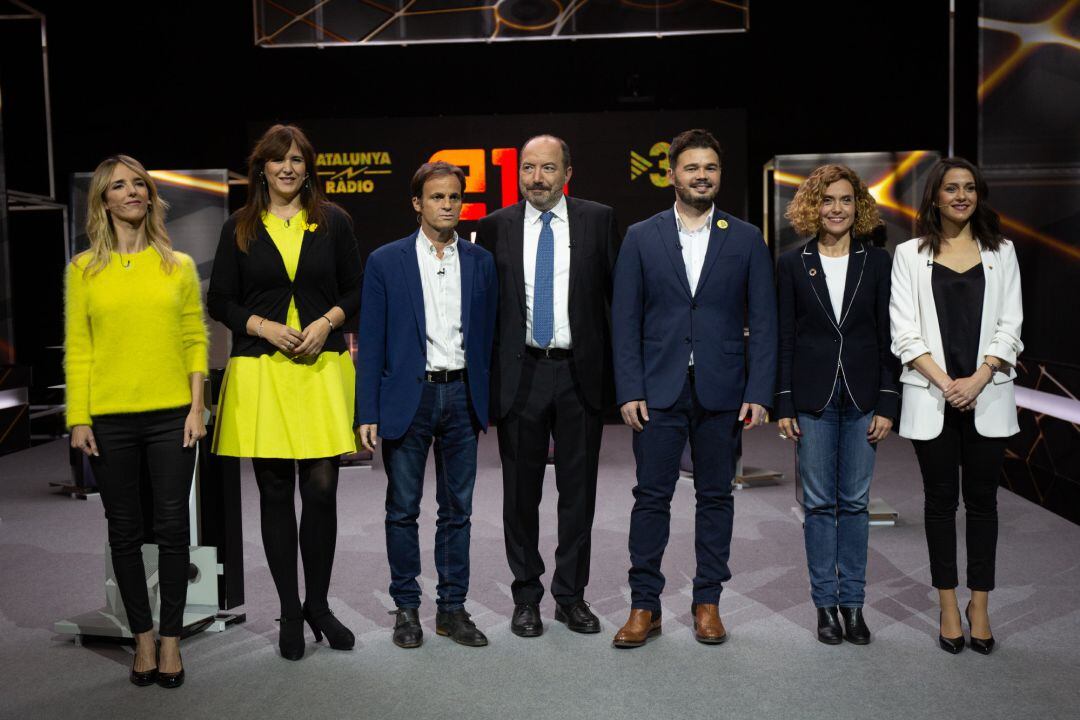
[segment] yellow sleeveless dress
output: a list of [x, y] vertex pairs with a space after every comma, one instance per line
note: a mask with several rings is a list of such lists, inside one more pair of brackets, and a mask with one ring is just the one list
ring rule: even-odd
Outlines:
[[[307, 459], [335, 456], [356, 451], [353, 429], [355, 394], [355, 370], [350, 353], [322, 352], [315, 358], [294, 359], [276, 350], [272, 355], [230, 358], [223, 379], [213, 442], [213, 452], [220, 455], [240, 457]], [[294, 280], [306, 224], [306, 216], [302, 210], [288, 223], [271, 214], [264, 214], [263, 223], [284, 261], [290, 280]], [[294, 300], [290, 300], [286, 324], [294, 329], [303, 330]]]

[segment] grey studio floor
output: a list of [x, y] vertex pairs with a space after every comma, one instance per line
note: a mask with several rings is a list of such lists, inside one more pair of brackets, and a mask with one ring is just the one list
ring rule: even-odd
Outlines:
[[[922, 495], [911, 443], [891, 435], [880, 449], [873, 491], [901, 513], [897, 527], [871, 529], [866, 610], [874, 641], [868, 647], [822, 645], [815, 640], [800, 525], [793, 514], [792, 451], [771, 425], [746, 433], [746, 462], [785, 472], [780, 484], [737, 491], [730, 581], [719, 606], [731, 639], [719, 647], [695, 643], [688, 614], [693, 566], [693, 481], [681, 480], [673, 505], [672, 534], [665, 561], [664, 634], [641, 649], [614, 650], [609, 641], [628, 613], [627, 540], [633, 471], [629, 429], [608, 425], [603, 444], [588, 599], [604, 624], [601, 635], [579, 636], [553, 620], [550, 597], [542, 605], [547, 630], [541, 639], [519, 639], [508, 631], [512, 606], [501, 531], [501, 484], [495, 435], [481, 437], [472, 534], [472, 582], [468, 609], [492, 642], [488, 648], [464, 648], [434, 634], [433, 467], [429, 464], [421, 527], [426, 642], [421, 649], [403, 651], [392, 645], [382, 511], [385, 477], [381, 468], [343, 470], [339, 493], [339, 538], [331, 598], [333, 611], [358, 635], [354, 652], [338, 652], [308, 637], [307, 656], [298, 663], [277, 656], [276, 598], [260, 543], [257, 492], [246, 464], [243, 485], [247, 622], [220, 633], [200, 633], [181, 645], [189, 677], [182, 689], [137, 688], [128, 682], [129, 649], [109, 644], [76, 645], [51, 629], [55, 620], [100, 607], [106, 534], [100, 499], [81, 501], [51, 493], [47, 481], [67, 478], [62, 441], [0, 458], [0, 712], [3, 718], [152, 718], [163, 717], [282, 718], [843, 718], [850, 717], [1077, 718], [1080, 695], [1080, 528], [1007, 491], [1001, 491], [998, 584], [990, 606], [998, 648], [989, 658], [967, 651], [954, 658], [936, 647], [937, 616], [929, 576], [921, 517]], [[550, 569], [555, 543], [554, 473], [549, 469], [542, 513], [542, 549]]]

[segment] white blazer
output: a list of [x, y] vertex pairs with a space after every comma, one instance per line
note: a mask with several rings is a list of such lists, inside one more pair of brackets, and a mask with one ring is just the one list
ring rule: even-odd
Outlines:
[[[897, 245], [892, 268], [890, 308], [891, 349], [903, 365], [900, 381], [902, 388], [902, 405], [899, 432], [901, 436], [916, 440], [932, 439], [942, 433], [945, 405], [944, 394], [924, 376], [908, 364], [928, 351], [941, 368], [946, 368], [945, 357], [931, 281], [933, 260], [929, 247], [919, 252], [919, 237]], [[997, 251], [981, 250], [985, 284], [977, 364], [981, 364], [986, 354], [998, 357], [1009, 365], [1007, 372], [995, 373], [993, 379], [977, 398], [974, 416], [976, 430], [984, 437], [1007, 437], [1019, 432], [1014, 394], [1015, 362], [1023, 347], [1020, 337], [1023, 314], [1020, 274], [1013, 244], [1004, 238]]]

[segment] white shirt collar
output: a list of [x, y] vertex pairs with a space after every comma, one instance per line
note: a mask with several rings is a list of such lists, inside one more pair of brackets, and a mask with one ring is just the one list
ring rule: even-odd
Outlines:
[[[567, 222], [567, 205], [566, 196], [562, 195], [556, 205], [550, 210], [557, 219]], [[525, 208], [525, 223], [527, 224], [540, 222], [541, 211], [536, 208], [526, 201]]]
[[[416, 242], [418, 249], [431, 255], [435, 255], [437, 251], [433, 243], [422, 227], [418, 233]], [[455, 230], [452, 241], [444, 247], [444, 253], [448, 253], [452, 255], [457, 252], [456, 248], [459, 237]]]
[[708, 215], [705, 222], [701, 227], [694, 231], [686, 231], [683, 226], [683, 221], [678, 209], [677, 203], [674, 207], [674, 211], [678, 232], [687, 234], [698, 233], [710, 229], [712, 224], [712, 219], [715, 213], [715, 204], [711, 205]]

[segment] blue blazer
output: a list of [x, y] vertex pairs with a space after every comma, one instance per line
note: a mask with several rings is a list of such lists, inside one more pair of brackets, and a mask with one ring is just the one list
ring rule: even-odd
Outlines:
[[[771, 407], [777, 362], [777, 319], [771, 255], [758, 229], [717, 209], [713, 214], [711, 234], [697, 289], [690, 289], [680, 246], [673, 207], [629, 228], [615, 266], [612, 308], [613, 357], [617, 404], [644, 399], [649, 407], [672, 407], [684, 387], [692, 349], [695, 363], [695, 392], [700, 403], [710, 411], [738, 410], [744, 401]], [[744, 325], [749, 327], [749, 342], [744, 337]]]
[[[361, 302], [356, 390], [356, 425], [377, 424], [379, 437], [393, 440], [405, 434], [412, 422], [419, 406], [426, 367], [426, 320], [420, 271], [415, 246], [418, 230], [408, 236], [378, 248], [369, 257]], [[488, 418], [489, 374], [498, 296], [498, 289], [493, 258], [488, 251], [460, 237], [458, 241], [462, 294], [462, 323], [469, 394], [476, 420], [486, 431]]]

